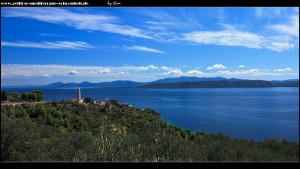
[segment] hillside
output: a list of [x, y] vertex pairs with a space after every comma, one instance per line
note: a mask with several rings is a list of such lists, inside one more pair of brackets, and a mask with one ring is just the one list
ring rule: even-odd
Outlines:
[[242, 139], [235, 139], [221, 133], [215, 134], [211, 134], [199, 131], [195, 133], [188, 130], [183, 130], [164, 121], [157, 112], [150, 109], [141, 110], [118, 103], [116, 100], [106, 101], [105, 106], [93, 104], [83, 104], [60, 102], [52, 102], [36, 104], [27, 103], [13, 107], [5, 105], [1, 105], [1, 161], [299, 161], [299, 143], [286, 141], [279, 138], [274, 138], [263, 142], [249, 141]]

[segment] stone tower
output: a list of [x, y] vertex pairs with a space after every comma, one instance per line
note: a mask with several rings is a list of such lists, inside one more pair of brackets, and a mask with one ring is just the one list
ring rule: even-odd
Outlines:
[[77, 102], [80, 103], [81, 103], [81, 97], [80, 88], [79, 86], [77, 93]]

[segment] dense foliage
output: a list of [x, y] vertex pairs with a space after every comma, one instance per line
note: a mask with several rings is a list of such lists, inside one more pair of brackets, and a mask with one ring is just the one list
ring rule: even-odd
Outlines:
[[19, 102], [23, 101], [28, 102], [35, 102], [42, 101], [43, 99], [43, 93], [40, 91], [36, 90], [32, 92], [25, 92], [22, 94], [21, 94], [17, 92], [13, 92], [1, 91], [1, 101]]
[[163, 120], [158, 113], [150, 109], [138, 109], [120, 104], [115, 100], [111, 100], [102, 106], [95, 104], [84, 104], [60, 102], [49, 102], [37, 104], [25, 103], [14, 107], [10, 105], [1, 105], [1, 161], [299, 161], [299, 143], [282, 140], [278, 138], [267, 140], [263, 142], [249, 141], [242, 139], [234, 139], [221, 133], [215, 134], [209, 134], [202, 132], [193, 132], [171, 125]]

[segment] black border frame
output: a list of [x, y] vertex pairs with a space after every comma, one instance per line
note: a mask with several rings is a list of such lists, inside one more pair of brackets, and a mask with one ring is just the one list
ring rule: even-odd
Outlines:
[[[262, 0], [256, 1], [234, 0], [180, 0], [182, 1], [176, 0], [171, 2], [171, 0], [84, 0], [80, 1], [70, 0], [14, 0], [5, 0], [1, 2], [1, 8], [4, 7], [299, 7], [299, 3], [298, 0]], [[216, 168], [214, 167], [223, 168], [259, 168], [261, 167], [266, 168], [270, 167], [281, 168], [299, 168], [299, 162], [165, 162], [167, 163], [159, 162], [149, 162], [151, 163], [143, 162], [84, 162], [80, 163], [76, 162], [10, 162], [1, 162], [1, 166], [8, 168], [20, 168], [18, 167], [27, 168], [70, 168], [98, 168], [141, 168], [145, 169], [150, 168], [150, 169], [163, 168], [200, 168], [205, 167]], [[33, 5], [2, 5], [6, 2], [14, 3], [12, 2], [88, 2], [88, 5], [79, 6], [69, 5]], [[118, 2], [121, 4], [108, 6], [108, 1], [113, 2]]]

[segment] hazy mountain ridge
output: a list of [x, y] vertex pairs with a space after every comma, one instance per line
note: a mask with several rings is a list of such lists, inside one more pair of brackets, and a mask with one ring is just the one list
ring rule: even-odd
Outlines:
[[80, 87], [83, 88], [87, 88], [108, 87], [139, 87], [148, 88], [146, 87], [154, 88], [159, 87], [167, 88], [169, 87], [174, 88], [179, 87], [186, 88], [209, 87], [299, 87], [299, 79], [279, 80], [265, 81], [267, 80], [248, 80], [232, 78], [229, 79], [221, 77], [207, 77], [203, 78], [180, 76], [182, 77], [160, 79], [155, 81], [149, 82], [138, 82], [127, 80], [118, 80], [110, 82], [91, 83], [86, 81], [79, 83], [67, 83], [57, 82], [46, 85], [35, 85], [13, 86], [1, 86], [1, 88], [40, 88], [53, 89], [76, 88]]
[[171, 83], [151, 84], [140, 86], [138, 87], [143, 88], [242, 88], [261, 87], [299, 87], [299, 81], [289, 81], [277, 82], [258, 80], [246, 80], [232, 81], [225, 80], [221, 81], [211, 81], [193, 82], [189, 82]]

